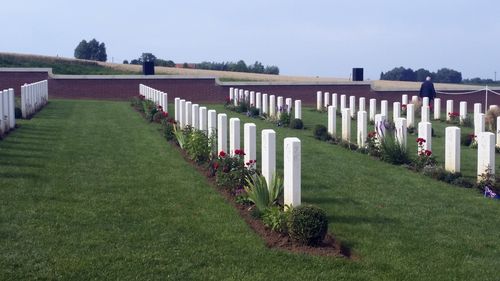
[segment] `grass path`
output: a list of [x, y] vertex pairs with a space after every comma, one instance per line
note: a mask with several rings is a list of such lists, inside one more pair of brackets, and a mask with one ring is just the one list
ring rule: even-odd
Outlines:
[[[0, 143], [0, 280], [54, 279], [79, 280], [329, 280], [496, 280], [500, 250], [498, 236], [500, 225], [496, 223], [500, 209], [499, 203], [484, 199], [472, 190], [457, 189], [414, 174], [400, 167], [395, 167], [337, 147], [316, 141], [303, 132], [278, 129], [278, 167], [282, 167], [282, 139], [287, 135], [298, 135], [303, 142], [303, 201], [324, 207], [331, 220], [330, 227], [343, 242], [348, 243], [361, 258], [357, 261], [296, 255], [268, 249], [218, 193], [207, 186], [206, 180], [184, 161], [177, 151], [165, 143], [154, 125], [149, 125], [124, 102], [112, 102], [55, 100], [32, 120], [20, 122], [22, 126]], [[258, 121], [259, 138], [260, 130], [271, 125]]]

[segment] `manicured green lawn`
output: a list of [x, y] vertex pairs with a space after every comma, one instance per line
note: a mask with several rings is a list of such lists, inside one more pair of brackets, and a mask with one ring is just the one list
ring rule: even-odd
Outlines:
[[[0, 280], [50, 279], [181, 280], [497, 280], [500, 252], [498, 215], [500, 211], [500, 202], [483, 199], [477, 191], [457, 188], [379, 161], [370, 157], [313, 139], [310, 130], [299, 131], [277, 128], [266, 122], [250, 119], [238, 114], [228, 114], [257, 124], [259, 141], [261, 128], [274, 128], [277, 132], [277, 168], [282, 171], [283, 137], [298, 136], [302, 141], [303, 202], [322, 206], [330, 218], [330, 232], [343, 242], [350, 246], [359, 259], [311, 257], [267, 249], [261, 239], [255, 235], [218, 193], [208, 186], [206, 179], [185, 162], [177, 150], [166, 143], [155, 125], [148, 124], [124, 102], [55, 100], [30, 121], [21, 121], [21, 127], [0, 143]], [[222, 106], [208, 106], [221, 112]]]

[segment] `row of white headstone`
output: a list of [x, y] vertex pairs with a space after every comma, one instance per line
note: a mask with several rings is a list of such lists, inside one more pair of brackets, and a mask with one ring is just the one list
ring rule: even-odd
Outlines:
[[0, 91], [0, 133], [3, 135], [15, 128], [15, 105], [14, 90], [12, 89], [8, 89]]
[[[415, 117], [415, 104], [419, 102], [419, 96], [413, 96], [410, 104], [408, 101], [408, 95], [402, 95], [402, 102], [393, 102], [392, 121], [394, 122], [401, 117], [402, 106], [406, 107], [406, 116], [408, 128], [417, 125]], [[323, 106], [328, 109], [330, 105], [337, 110], [338, 108], [338, 95], [335, 93], [331, 94], [326, 92], [317, 91], [317, 110], [323, 110]], [[485, 131], [485, 115], [482, 111], [482, 103], [474, 103], [474, 129], [475, 135], [481, 132]], [[340, 112], [348, 108], [352, 118], [356, 117], [356, 96], [349, 96], [349, 104], [347, 105], [347, 95], [340, 95]], [[425, 97], [422, 99], [421, 114], [421, 122], [430, 122], [430, 112], [431, 108], [429, 102], [429, 98]], [[370, 121], [375, 121], [375, 116], [377, 113], [377, 99], [369, 99], [369, 111], [368, 115]], [[441, 98], [434, 98], [433, 119], [438, 121], [441, 117]], [[463, 123], [468, 114], [467, 109], [467, 101], [460, 102], [459, 115], [460, 123]], [[451, 113], [454, 113], [454, 100], [446, 100], [446, 120], [451, 120]], [[380, 104], [380, 114], [389, 117], [388, 104], [388, 100], [382, 100]], [[360, 96], [358, 111], [366, 111], [365, 102], [365, 98]], [[497, 108], [497, 105], [491, 105], [488, 109]], [[498, 146], [500, 144], [500, 135], [497, 139]]]
[[302, 104], [301, 100], [296, 100], [293, 102], [292, 98], [284, 98], [281, 96], [269, 95], [266, 93], [262, 94], [258, 92], [241, 89], [230, 87], [229, 90], [229, 101], [232, 101], [236, 107], [242, 100], [248, 103], [252, 106], [255, 106], [260, 112], [269, 116], [279, 118], [281, 112], [286, 110], [290, 114], [293, 107], [294, 109], [294, 119], [302, 119]]
[[153, 88], [142, 84], [140, 84], [139, 87], [139, 94], [145, 97], [145, 99], [152, 101], [157, 105], [161, 106], [164, 112], [168, 112], [168, 94], [159, 90]]
[[21, 86], [21, 104], [22, 118], [26, 119], [31, 117], [48, 103], [48, 81], [46, 80], [41, 81], [29, 84], [25, 84]]
[[[478, 149], [478, 159], [477, 166], [478, 180], [481, 179], [479, 175], [484, 174], [488, 166], [492, 175], [495, 173], [495, 134], [488, 132], [481, 132], [477, 135]], [[460, 172], [460, 154], [461, 136], [459, 127], [447, 127], [445, 136], [445, 169], [453, 173]], [[432, 123], [428, 121], [421, 121], [418, 125], [418, 137], [426, 141], [422, 143], [421, 152], [417, 143], [417, 153], [421, 153], [427, 150], [432, 151]], [[357, 116], [357, 143], [359, 147], [365, 147], [365, 142], [367, 138], [367, 111], [358, 111]], [[407, 147], [407, 135], [408, 123], [406, 118], [398, 117], [395, 121], [395, 137], [397, 142], [402, 146]], [[342, 110], [342, 133], [341, 137], [343, 141], [351, 142], [351, 115], [349, 107]], [[376, 114], [374, 128], [380, 142], [386, 136], [386, 125], [387, 117], [382, 114]], [[332, 106], [328, 106], [328, 132], [331, 136], [336, 137], [336, 109]], [[497, 122], [500, 127], [500, 117], [497, 117]]]
[[[241, 122], [239, 118], [229, 118], [229, 131], [227, 114], [223, 113], [217, 114], [216, 110], [210, 109], [180, 98], [175, 98], [175, 120], [181, 128], [188, 126], [206, 133], [209, 137], [217, 140], [217, 151], [229, 152], [231, 156], [235, 156], [235, 151], [241, 149], [240, 134], [241, 126]], [[297, 206], [301, 204], [301, 143], [299, 139], [293, 137], [284, 139], [284, 192], [285, 204], [293, 206]], [[276, 171], [276, 134], [274, 130], [266, 129], [261, 132], [262, 141], [261, 156], [261, 171], [269, 186]], [[257, 152], [256, 145], [256, 125], [253, 123], [246, 123], [243, 125], [244, 149], [244, 162], [247, 163], [251, 160], [257, 160], [256, 156]], [[228, 147], [228, 135], [229, 137], [229, 150]], [[258, 164], [253, 164], [255, 168]]]

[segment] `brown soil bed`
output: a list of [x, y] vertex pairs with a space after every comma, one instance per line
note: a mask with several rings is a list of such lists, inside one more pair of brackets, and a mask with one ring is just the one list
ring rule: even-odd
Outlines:
[[191, 164], [197, 171], [206, 177], [207, 181], [211, 187], [222, 195], [238, 212], [241, 217], [264, 241], [267, 247], [270, 248], [284, 250], [289, 252], [306, 254], [318, 256], [322, 256], [341, 257], [351, 259], [358, 259], [351, 252], [349, 248], [343, 245], [331, 235], [327, 234], [323, 242], [315, 247], [294, 243], [288, 236], [273, 231], [266, 227], [262, 222], [262, 221], [252, 216], [249, 206], [247, 206], [236, 203], [235, 196], [228, 191], [217, 187], [215, 180], [215, 177], [210, 177], [206, 169], [190, 159], [186, 152], [173, 142], [168, 142], [176, 149], [177, 149], [187, 162]]

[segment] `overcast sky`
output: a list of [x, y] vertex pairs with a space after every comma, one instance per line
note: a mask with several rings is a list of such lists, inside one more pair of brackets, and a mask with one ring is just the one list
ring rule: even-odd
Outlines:
[[461, 71], [464, 78], [480, 77], [485, 78], [494, 78], [494, 72], [499, 71], [497, 76], [500, 81], [500, 0], [427, 0], [415, 1], [389, 0], [371, 1], [367, 0], [349, 1], [276, 1], [270, 0], [234, 1], [205, 1], [175, 0], [159, 1], [145, 0], [129, 3], [125, 1], [101, 0], [70, 1], [66, 0], [6, 0], [1, 4], [0, 29], [0, 51], [72, 57], [76, 45], [83, 39], [89, 40], [93, 38], [106, 44], [109, 61], [119, 62], [139, 57], [142, 52], [150, 52], [160, 58], [173, 60], [178, 63], [209, 61], [235, 61], [242, 59], [249, 63], [259, 60], [265, 65], [278, 65], [282, 74], [316, 76], [348, 77], [353, 67], [364, 67], [365, 78], [378, 79], [381, 71], [386, 71], [398, 66], [436, 70], [445, 66]]

